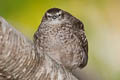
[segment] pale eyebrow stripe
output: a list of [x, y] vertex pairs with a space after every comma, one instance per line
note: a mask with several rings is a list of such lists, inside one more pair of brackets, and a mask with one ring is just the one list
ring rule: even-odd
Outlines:
[[62, 13], [60, 10], [58, 13], [55, 13], [58, 15]]
[[49, 13], [47, 13], [48, 16], [53, 16]]

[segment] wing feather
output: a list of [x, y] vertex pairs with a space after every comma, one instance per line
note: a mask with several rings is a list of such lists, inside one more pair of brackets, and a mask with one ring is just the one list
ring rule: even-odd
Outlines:
[[[80, 54], [81, 54], [81, 59], [82, 61], [79, 67], [82, 68], [86, 66], [88, 61], [88, 43], [84, 30], [85, 32], [84, 27], [84, 26], [82, 22], [78, 20], [74, 23], [76, 24], [74, 25], [77, 30], [76, 36], [77, 35], [81, 41], [81, 45], [83, 50], [82, 51]], [[79, 33], [79, 34], [78, 35], [78, 33]]]

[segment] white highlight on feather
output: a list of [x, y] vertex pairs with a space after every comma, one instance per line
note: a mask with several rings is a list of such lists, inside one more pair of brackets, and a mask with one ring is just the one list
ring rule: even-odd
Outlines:
[[59, 72], [58, 73], [58, 80], [64, 80], [64, 76]]
[[48, 13], [47, 12], [47, 16], [52, 16], [52, 14]]
[[60, 12], [56, 13], [57, 15], [62, 14], [62, 11], [58, 11]]
[[21, 71], [26, 72], [26, 68], [25, 68]]

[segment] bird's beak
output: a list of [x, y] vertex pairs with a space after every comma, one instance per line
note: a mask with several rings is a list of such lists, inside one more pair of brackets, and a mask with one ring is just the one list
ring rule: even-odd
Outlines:
[[54, 16], [51, 17], [54, 19], [56, 19], [58, 17], [54, 15]]

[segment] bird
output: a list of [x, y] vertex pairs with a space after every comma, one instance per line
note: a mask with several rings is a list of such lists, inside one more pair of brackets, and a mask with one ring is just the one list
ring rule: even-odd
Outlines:
[[69, 72], [61, 65], [57, 63], [48, 56], [47, 55], [40, 52], [39, 49], [37, 52], [37, 48], [34, 47], [37, 45], [34, 45], [33, 41], [28, 39], [28, 38], [23, 35], [22, 33], [17, 30], [11, 25], [3, 18], [0, 15], [0, 80], [79, 80]]
[[40, 50], [41, 51], [49, 56], [58, 63], [62, 65], [67, 69], [70, 71], [71, 71], [77, 68], [83, 68], [87, 65], [88, 61], [88, 41], [86, 37], [84, 26], [84, 24], [77, 18], [73, 16], [73, 15], [66, 11], [59, 8], [49, 8], [45, 13], [37, 30], [34, 35], [34, 42]]

